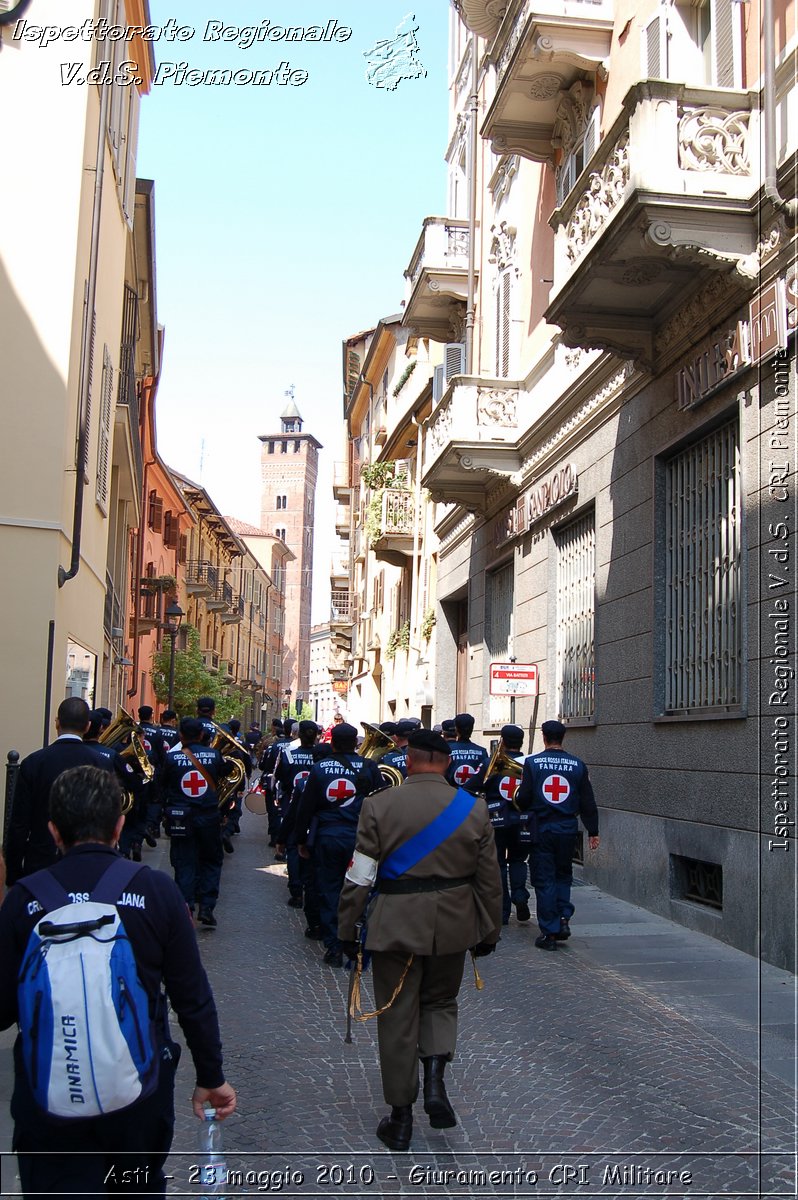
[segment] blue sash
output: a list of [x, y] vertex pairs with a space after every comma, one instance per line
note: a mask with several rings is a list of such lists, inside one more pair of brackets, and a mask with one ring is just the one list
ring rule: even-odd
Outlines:
[[379, 879], [395, 879], [406, 873], [447, 839], [463, 822], [471, 812], [476, 802], [476, 796], [459, 787], [452, 800], [443, 811], [426, 826], [391, 853], [380, 866], [378, 874]]

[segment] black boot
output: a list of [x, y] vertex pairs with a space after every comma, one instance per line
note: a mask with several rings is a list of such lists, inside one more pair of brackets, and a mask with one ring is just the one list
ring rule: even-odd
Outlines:
[[458, 1121], [448, 1098], [443, 1077], [447, 1058], [443, 1054], [422, 1058], [424, 1070], [424, 1109], [430, 1119], [430, 1124], [433, 1128], [442, 1129], [454, 1127]]
[[412, 1105], [393, 1106], [390, 1117], [385, 1117], [380, 1121], [376, 1132], [379, 1139], [392, 1150], [405, 1151], [409, 1148], [412, 1134]]

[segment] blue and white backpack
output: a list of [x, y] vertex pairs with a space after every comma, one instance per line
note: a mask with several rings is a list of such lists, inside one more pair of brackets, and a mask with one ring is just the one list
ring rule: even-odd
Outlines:
[[44, 911], [30, 935], [18, 981], [18, 1016], [25, 1068], [35, 1101], [52, 1116], [87, 1118], [119, 1110], [152, 1093], [158, 1081], [159, 1055], [155, 1025], [149, 1014], [148, 996], [140, 982], [132, 948], [116, 904], [142, 866], [118, 857], [111, 864], [87, 898], [73, 901], [47, 868], [21, 880], [21, 885], [38, 901]]

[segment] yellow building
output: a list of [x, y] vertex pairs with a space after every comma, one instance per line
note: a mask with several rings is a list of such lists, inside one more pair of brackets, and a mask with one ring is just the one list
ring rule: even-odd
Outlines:
[[[0, 611], [4, 635], [2, 723], [7, 747], [27, 754], [53, 733], [52, 715], [63, 696], [75, 693], [99, 704], [104, 652], [111, 653], [103, 631], [110, 547], [119, 531], [113, 526], [137, 524], [140, 503], [134, 450], [139, 434], [127, 408], [120, 428], [117, 413], [124, 335], [125, 273], [134, 215], [139, 100], [149, 90], [153, 63], [150, 44], [76, 39], [65, 45], [26, 39], [14, 23], [2, 26], [0, 86], [5, 166], [14, 183], [0, 192], [0, 333], [3, 368], [2, 413], [6, 452], [0, 483], [0, 541], [4, 564]], [[35, 7], [36, 24], [60, 26], [105, 16], [111, 24], [147, 25], [149, 18], [147, 0], [97, 0], [94, 4], [41, 0]], [[135, 80], [98, 86], [76, 81], [107, 59], [115, 75], [122, 57], [136, 64]], [[61, 64], [69, 58], [69, 81], [65, 81]], [[114, 686], [108, 671], [103, 686]]]

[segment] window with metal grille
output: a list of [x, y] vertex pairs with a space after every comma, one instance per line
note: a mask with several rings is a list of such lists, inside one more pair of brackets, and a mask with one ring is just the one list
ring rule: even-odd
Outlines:
[[741, 489], [737, 421], [725, 424], [664, 463], [665, 551], [664, 607], [664, 712], [674, 714], [742, 704]]
[[155, 532], [161, 532], [163, 524], [163, 499], [158, 496], [154, 489], [150, 491], [148, 499], [148, 526]]
[[513, 591], [513, 565], [510, 563], [498, 570], [488, 574], [486, 578], [485, 623], [485, 637], [486, 647], [491, 658], [505, 659], [508, 655], [512, 629]]
[[595, 517], [591, 511], [557, 532], [557, 655], [558, 711], [561, 718], [592, 718], [595, 709]]
[[671, 894], [673, 898], [685, 900], [719, 910], [723, 910], [723, 875], [721, 865], [672, 854], [670, 858], [671, 868]]

